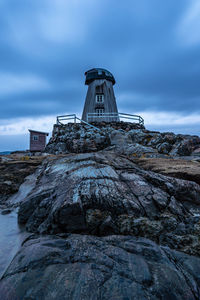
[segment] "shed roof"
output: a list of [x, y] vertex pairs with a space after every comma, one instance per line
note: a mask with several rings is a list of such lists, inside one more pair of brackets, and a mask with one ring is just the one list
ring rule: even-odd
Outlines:
[[34, 130], [28, 129], [30, 133], [36, 133], [43, 134], [47, 136], [50, 134], [46, 132], [44, 132]]
[[96, 79], [105, 79], [110, 81], [114, 84], [113, 85], [115, 84], [115, 79], [111, 72], [108, 71], [108, 70], [101, 68], [94, 68], [92, 69], [91, 69], [85, 72], [86, 79], [85, 80], [85, 84], [87, 85], [89, 84]]

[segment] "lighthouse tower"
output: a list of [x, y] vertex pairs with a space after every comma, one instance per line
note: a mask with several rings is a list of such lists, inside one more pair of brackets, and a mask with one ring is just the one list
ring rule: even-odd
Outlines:
[[104, 69], [100, 68], [94, 68], [84, 73], [86, 77], [85, 84], [88, 85], [88, 89], [85, 102], [82, 116], [82, 120], [89, 122], [102, 122], [102, 121], [106, 122], [119, 121], [118, 111], [115, 97], [114, 93], [113, 86], [115, 82], [114, 76], [108, 71]]

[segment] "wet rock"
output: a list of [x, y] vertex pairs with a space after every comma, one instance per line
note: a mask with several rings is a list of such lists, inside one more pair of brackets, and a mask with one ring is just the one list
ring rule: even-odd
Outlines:
[[11, 213], [12, 210], [10, 209], [5, 209], [1, 211], [1, 214], [4, 215]]

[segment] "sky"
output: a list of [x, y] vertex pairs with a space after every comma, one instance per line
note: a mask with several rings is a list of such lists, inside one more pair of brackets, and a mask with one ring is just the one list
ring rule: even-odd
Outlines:
[[200, 135], [200, 36], [199, 32], [200, 24], [200, 0], [169, 0], [165, 1], [155, 0], [69, 0], [0, 0], [0, 147], [0, 151], [19, 150], [28, 149], [29, 138], [28, 133], [28, 128], [44, 131], [51, 133], [57, 115], [75, 113], [80, 117], [82, 112], [87, 89], [84, 83], [84, 72], [94, 67], [100, 67], [108, 69], [116, 78], [115, 94], [119, 111], [140, 115], [144, 118], [146, 129]]

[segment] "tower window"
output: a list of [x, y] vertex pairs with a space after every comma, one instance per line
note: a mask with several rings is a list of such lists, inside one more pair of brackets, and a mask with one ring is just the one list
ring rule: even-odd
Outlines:
[[104, 94], [96, 94], [96, 103], [103, 103], [104, 101]]
[[100, 116], [104, 113], [104, 109], [96, 109], [95, 111], [98, 116]]

